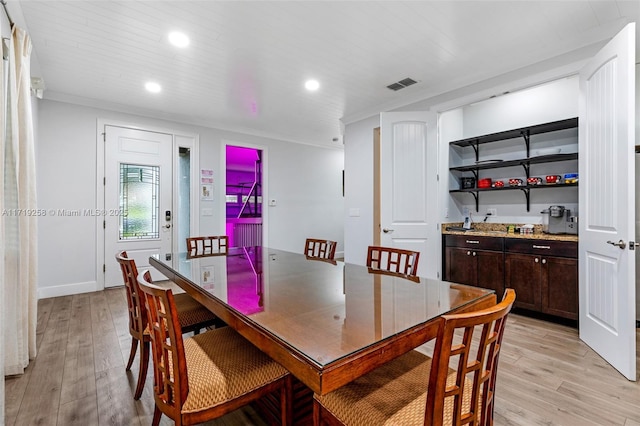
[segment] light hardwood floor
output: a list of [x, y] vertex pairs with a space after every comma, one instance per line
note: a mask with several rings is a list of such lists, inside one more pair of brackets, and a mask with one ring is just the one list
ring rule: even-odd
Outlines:
[[[5, 422], [7, 426], [48, 425], [147, 425], [151, 423], [153, 408], [151, 367], [141, 401], [133, 401], [132, 394], [137, 376], [137, 358], [130, 373], [124, 371], [130, 345], [124, 289], [118, 288], [92, 293], [40, 300], [38, 304], [38, 357], [30, 365], [24, 375], [5, 380]], [[580, 341], [576, 329], [511, 313], [505, 335], [500, 360], [496, 396], [495, 425], [612, 425], [640, 426], [640, 382], [629, 382]], [[232, 426], [265, 425], [249, 406], [207, 424]], [[163, 416], [162, 425], [173, 424]]]

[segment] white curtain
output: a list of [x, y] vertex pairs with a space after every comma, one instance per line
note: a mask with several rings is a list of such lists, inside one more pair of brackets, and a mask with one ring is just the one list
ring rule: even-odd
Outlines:
[[7, 72], [3, 80], [7, 82], [6, 89], [2, 127], [4, 136], [0, 145], [4, 181], [0, 189], [0, 203], [2, 210], [0, 233], [3, 243], [4, 263], [0, 265], [0, 286], [3, 293], [3, 310], [2, 326], [4, 333], [4, 375], [22, 374], [31, 359], [36, 357], [37, 285], [37, 233], [36, 174], [30, 87], [30, 64], [31, 42], [26, 32], [14, 25], [11, 36]]
[[[0, 344], [0, 361], [4, 367], [5, 356], [4, 344], [6, 317], [4, 304], [5, 298], [4, 269], [4, 243], [5, 239], [4, 232], [4, 215], [0, 214], [0, 305]], [[1, 49], [3, 56], [2, 67], [0, 67], [0, 166], [4, 167], [4, 149], [6, 137], [5, 127], [6, 117], [6, 89], [8, 85], [6, 79], [8, 67], [8, 61], [4, 60], [5, 47], [3, 39]], [[4, 379], [0, 383], [0, 425], [4, 425], [5, 421], [5, 388]], [[5, 211], [4, 194], [4, 172], [0, 172], [0, 212]]]

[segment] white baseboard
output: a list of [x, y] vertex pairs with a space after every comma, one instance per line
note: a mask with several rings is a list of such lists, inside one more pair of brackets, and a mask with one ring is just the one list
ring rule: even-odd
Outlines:
[[39, 287], [37, 291], [39, 300], [40, 299], [72, 295], [102, 290], [96, 281], [76, 283], [52, 286]]

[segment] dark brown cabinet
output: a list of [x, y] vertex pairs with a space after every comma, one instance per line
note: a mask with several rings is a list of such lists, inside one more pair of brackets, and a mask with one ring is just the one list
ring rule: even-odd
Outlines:
[[444, 280], [452, 282], [492, 289], [496, 291], [497, 299], [501, 298], [504, 291], [504, 265], [503, 238], [445, 235], [444, 243], [445, 247], [445, 257]]
[[577, 243], [563, 241], [512, 239], [506, 238], [505, 243], [505, 286], [515, 289], [517, 296], [515, 306], [526, 309], [575, 320], [578, 320], [578, 276]]
[[515, 307], [573, 320], [578, 320], [578, 242], [519, 238], [513, 238], [444, 234], [443, 239], [443, 274], [445, 280], [495, 290], [498, 301], [502, 296], [505, 288], [513, 288], [516, 292]]

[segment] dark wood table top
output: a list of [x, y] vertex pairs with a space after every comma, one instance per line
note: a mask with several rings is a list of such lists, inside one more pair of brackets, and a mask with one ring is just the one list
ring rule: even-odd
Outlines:
[[425, 278], [411, 280], [401, 277], [372, 273], [366, 267], [347, 263], [310, 259], [303, 255], [264, 247], [231, 248], [227, 256], [189, 257], [186, 252], [172, 254], [173, 264], [156, 256], [150, 258], [151, 264], [262, 350], [280, 363], [316, 393], [325, 394], [435, 337], [438, 317], [445, 313], [471, 311], [496, 304], [494, 291]]

